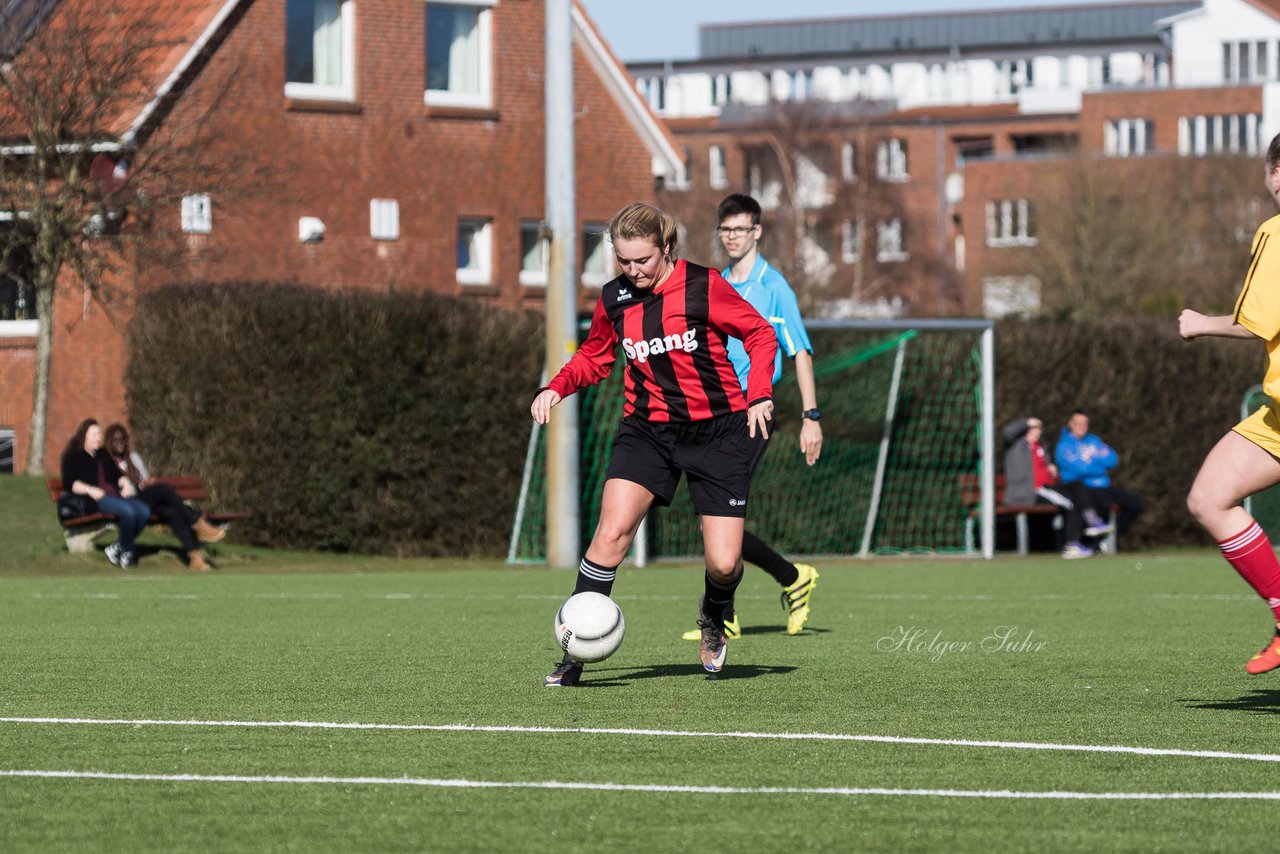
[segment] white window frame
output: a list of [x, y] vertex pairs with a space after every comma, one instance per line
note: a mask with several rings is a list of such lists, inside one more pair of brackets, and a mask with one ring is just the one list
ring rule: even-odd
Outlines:
[[714, 189], [723, 189], [728, 187], [729, 183], [724, 146], [720, 145], [711, 145], [708, 150], [709, 168], [709, 178], [710, 186]]
[[353, 101], [355, 97], [355, 0], [341, 0], [340, 19], [342, 34], [342, 82], [337, 86], [285, 81], [285, 97], [300, 99]]
[[1260, 137], [1262, 115], [1255, 113], [1180, 116], [1178, 122], [1179, 133], [1178, 148], [1179, 154], [1186, 156], [1202, 156], [1227, 153], [1244, 153], [1255, 156], [1261, 153], [1263, 141]]
[[1107, 119], [1104, 128], [1104, 150], [1107, 155], [1123, 157], [1147, 155], [1154, 152], [1154, 123], [1151, 119], [1136, 117], [1128, 118]]
[[1037, 316], [1041, 310], [1041, 282], [1034, 276], [997, 276], [982, 279], [983, 316], [998, 319], [1003, 317], [1016, 316], [1027, 318]]
[[1035, 236], [1030, 233], [1031, 205], [1027, 199], [989, 201], [986, 206], [986, 214], [987, 246], [995, 248], [1022, 246], [1034, 246], [1038, 242]]
[[855, 264], [859, 262], [860, 257], [861, 231], [858, 220], [846, 219], [841, 222], [841, 257], [844, 264]]
[[877, 249], [876, 260], [880, 263], [894, 263], [904, 261], [909, 258], [909, 253], [906, 248], [902, 219], [895, 218], [877, 223]]
[[492, 30], [493, 9], [499, 0], [427, 0], [424, 4], [423, 32], [424, 46], [426, 37], [425, 27], [426, 16], [431, 5], [460, 6], [478, 7], [477, 22], [480, 58], [478, 94], [426, 89], [424, 80], [424, 101], [427, 105], [487, 109], [492, 107], [492, 80], [494, 61]]
[[472, 258], [475, 263], [469, 267], [456, 267], [456, 279], [458, 283], [466, 285], [488, 285], [492, 283], [493, 275], [493, 244], [492, 240], [493, 222], [491, 218], [481, 217], [458, 217], [455, 233], [470, 227], [473, 231]]
[[857, 179], [856, 150], [856, 144], [851, 141], [844, 141], [841, 147], [841, 173], [843, 181], [847, 183], [854, 183]]
[[370, 235], [374, 240], [393, 241], [398, 240], [400, 236], [400, 227], [398, 201], [394, 199], [385, 199], [375, 198], [370, 200]]
[[183, 232], [191, 234], [210, 234], [212, 229], [212, 205], [210, 196], [206, 193], [195, 193], [184, 195], [181, 199], [181, 228]]
[[[613, 252], [609, 249], [609, 240], [606, 223], [589, 223], [584, 224], [581, 236], [581, 244], [583, 253], [581, 279], [584, 285], [592, 287], [600, 287], [617, 276]], [[586, 270], [586, 251], [588, 235], [598, 235], [600, 240], [600, 249], [604, 267], [603, 272]]]
[[[549, 270], [549, 242], [542, 234], [542, 222], [535, 220], [523, 220], [519, 223], [520, 235], [520, 252], [521, 260], [519, 276], [520, 285], [531, 286], [546, 286], [548, 282]], [[524, 265], [524, 243], [525, 233], [533, 230], [538, 242], [541, 261], [541, 270], [527, 270]]]
[[891, 137], [880, 141], [877, 145], [877, 176], [881, 179], [887, 181], [909, 181], [907, 147], [904, 139], [899, 137]]

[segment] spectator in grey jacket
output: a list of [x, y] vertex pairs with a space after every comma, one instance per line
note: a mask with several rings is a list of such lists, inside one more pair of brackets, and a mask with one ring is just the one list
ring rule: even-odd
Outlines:
[[1058, 482], [1058, 472], [1043, 443], [1043, 423], [1037, 417], [1015, 419], [1002, 428], [1001, 434], [1006, 446], [1004, 461], [1006, 480], [1004, 503], [1011, 506], [1026, 506], [1038, 504], [1052, 504], [1062, 509], [1064, 515], [1066, 546], [1062, 554], [1064, 558], [1080, 558], [1092, 556], [1095, 550], [1083, 542], [1084, 536], [1095, 537], [1111, 532], [1111, 528], [1096, 512], [1090, 491], [1077, 483], [1066, 484]]

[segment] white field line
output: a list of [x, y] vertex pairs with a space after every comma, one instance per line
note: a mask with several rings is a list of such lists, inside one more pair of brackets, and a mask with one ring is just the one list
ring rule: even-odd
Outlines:
[[613, 735], [664, 738], [731, 738], [764, 740], [858, 742], [936, 746], [1126, 754], [1150, 756], [1227, 759], [1280, 763], [1280, 754], [1257, 754], [1210, 750], [1197, 750], [1116, 745], [1094, 745], [984, 740], [946, 739], [833, 733], [796, 733], [684, 731], [630, 728], [571, 728], [505, 725], [348, 723], [301, 721], [223, 721], [33, 717], [0, 717], [0, 723], [49, 725], [134, 726], [312, 729], [387, 731], [475, 732], [488, 733]]
[[1086, 800], [1280, 800], [1280, 792], [1092, 792], [930, 789], [904, 789], [873, 787], [751, 787], [600, 783], [559, 781], [489, 781], [401, 777], [257, 776], [234, 775], [142, 774], [54, 770], [0, 770], [0, 777], [74, 779], [147, 782], [208, 783], [367, 785], [483, 789], [538, 789], [666, 793], [766, 795], [773, 794], [860, 795], [1013, 799]]

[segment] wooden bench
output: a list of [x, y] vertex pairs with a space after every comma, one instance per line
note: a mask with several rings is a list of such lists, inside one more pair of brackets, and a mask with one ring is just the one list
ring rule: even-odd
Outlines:
[[[1029, 553], [1029, 516], [1055, 516], [1062, 512], [1062, 508], [1052, 504], [1008, 505], [1004, 503], [1007, 482], [1004, 474], [995, 476], [994, 514], [996, 523], [1013, 518], [1016, 531], [1017, 553], [1022, 556]], [[981, 517], [981, 483], [978, 474], [966, 473], [959, 476], [961, 499], [964, 506], [970, 508], [966, 517], [965, 535], [966, 551], [975, 552], [975, 530]], [[1109, 552], [1116, 551], [1116, 540], [1114, 530], [1114, 507], [1110, 513], [1113, 530], [1106, 539]]]
[[[93, 541], [107, 531], [115, 529], [116, 518], [113, 514], [99, 512], [87, 515], [60, 520], [69, 552], [89, 552], [93, 547]], [[184, 502], [196, 502], [208, 500], [209, 495], [203, 479], [197, 476], [153, 478], [149, 483], [163, 483], [169, 485]], [[242, 512], [203, 512], [204, 517], [213, 524], [221, 524], [248, 519], [253, 514]], [[57, 478], [50, 478], [45, 481], [51, 500], [55, 503], [64, 491], [62, 481]], [[154, 524], [161, 521], [154, 514], [149, 521]]]

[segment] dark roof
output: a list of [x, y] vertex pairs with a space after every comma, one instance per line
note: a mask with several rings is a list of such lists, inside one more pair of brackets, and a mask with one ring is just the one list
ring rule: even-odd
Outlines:
[[699, 61], [753, 58], [884, 54], [904, 52], [967, 50], [1007, 47], [1025, 49], [1034, 45], [1124, 42], [1155, 40], [1157, 20], [1201, 8], [1201, 2], [1121, 2], [1073, 6], [1050, 6], [1021, 9], [977, 10], [860, 17], [701, 25]]

